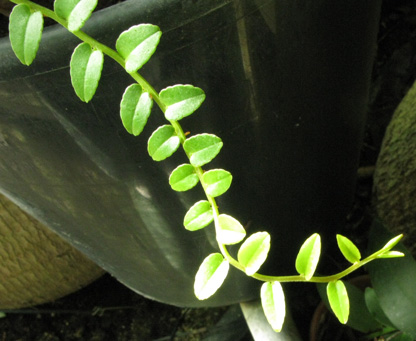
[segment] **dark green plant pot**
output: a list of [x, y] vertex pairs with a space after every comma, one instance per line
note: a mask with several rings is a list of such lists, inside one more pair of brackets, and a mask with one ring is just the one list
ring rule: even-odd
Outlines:
[[[85, 27], [85, 31], [113, 47], [118, 34], [132, 25], [147, 22], [159, 25], [164, 33], [159, 48], [142, 73], [158, 89], [178, 83], [190, 83], [206, 90], [207, 100], [197, 114], [183, 121], [184, 128], [194, 134], [202, 132], [214, 133], [224, 140], [224, 148], [209, 168], [220, 167], [230, 170], [235, 177], [230, 191], [218, 200], [221, 212], [235, 215], [249, 231], [268, 230], [273, 236], [271, 256], [261, 272], [288, 274], [294, 272], [294, 260], [301, 243], [313, 232], [321, 232], [325, 246], [343, 223], [352, 200], [357, 162], [361, 143], [370, 75], [375, 47], [380, 1], [345, 0], [271, 1], [205, 1], [148, 1], [129, 1], [96, 13]], [[185, 157], [180, 152], [166, 162], [154, 163], [147, 154], [146, 141], [152, 130], [165, 121], [156, 108], [142, 137], [134, 138], [125, 132], [119, 119], [119, 103], [125, 87], [134, 81], [113, 62], [106, 58], [102, 79], [95, 97], [88, 105], [79, 101], [71, 87], [68, 68], [70, 56], [78, 41], [61, 28], [52, 27], [45, 30], [37, 59], [31, 67], [22, 66], [13, 55], [7, 38], [2, 39], [0, 46], [0, 119], [1, 139], [0, 190], [83, 252], [127, 286], [144, 295], [170, 304], [192, 306], [223, 305], [258, 297], [258, 283], [233, 270], [224, 287], [211, 299], [200, 302], [193, 296], [193, 277], [201, 261], [217, 248], [212, 227], [195, 233], [186, 232], [181, 224], [184, 214], [194, 202], [203, 198], [199, 189], [184, 193], [173, 192], [168, 185], [168, 175]]]

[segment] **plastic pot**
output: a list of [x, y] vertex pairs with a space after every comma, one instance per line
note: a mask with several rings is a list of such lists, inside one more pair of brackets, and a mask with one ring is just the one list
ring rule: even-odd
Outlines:
[[[232, 188], [218, 200], [221, 212], [234, 215], [247, 227], [248, 233], [266, 229], [273, 236], [271, 256], [261, 271], [271, 273], [293, 273], [295, 255], [302, 242], [313, 232], [321, 233], [325, 243], [343, 223], [352, 200], [357, 163], [365, 118], [365, 111], [377, 29], [380, 1], [325, 0], [291, 1], [215, 1], [128, 1], [96, 13], [86, 25], [85, 31], [103, 42], [113, 46], [119, 33], [132, 25], [147, 22], [159, 25], [164, 33], [156, 54], [144, 68], [142, 74], [158, 89], [178, 83], [190, 83], [206, 90], [207, 100], [197, 114], [183, 121], [183, 126], [193, 134], [204, 132], [214, 133], [223, 139], [224, 147], [219, 156], [208, 168], [221, 167], [230, 170], [234, 177]], [[161, 163], [154, 163], [146, 153], [146, 140], [157, 126], [165, 123], [161, 114], [155, 109], [142, 136], [135, 138], [127, 134], [122, 127], [118, 113], [122, 92], [132, 81], [118, 65], [106, 58], [102, 78], [96, 95], [90, 104], [80, 103], [71, 87], [68, 65], [71, 53], [78, 41], [61, 28], [52, 27], [45, 30], [38, 56], [31, 67], [22, 66], [13, 55], [7, 37], [0, 42], [0, 149], [0, 188], [3, 193], [76, 247], [127, 286], [143, 295], [167, 303], [184, 306], [210, 306], [230, 304], [258, 297], [258, 284], [233, 269], [223, 288], [210, 300], [199, 302], [193, 295], [194, 274], [202, 260], [217, 249], [212, 227], [193, 233], [184, 230], [182, 223], [183, 215], [194, 202], [203, 198], [201, 189], [179, 194], [170, 189], [167, 178], [171, 170], [185, 160], [182, 152]]]

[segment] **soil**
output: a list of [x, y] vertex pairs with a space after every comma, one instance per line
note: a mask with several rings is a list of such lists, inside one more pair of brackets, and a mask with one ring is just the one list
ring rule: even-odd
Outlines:
[[[65, 340], [229, 340], [252, 340], [247, 328], [243, 323], [237, 306], [211, 309], [189, 309], [173, 307], [146, 299], [134, 293], [106, 274], [103, 278], [74, 294], [52, 303], [24, 310], [9, 312], [0, 320], [0, 341]], [[416, 2], [412, 0], [384, 0], [381, 17], [377, 57], [374, 68], [365, 138], [360, 162], [361, 166], [358, 177], [355, 203], [347, 222], [345, 229], [342, 233], [349, 236], [357, 244], [365, 248], [366, 236], [371, 220], [372, 169], [375, 164], [385, 130], [395, 109], [416, 78]], [[308, 325], [314, 309], [319, 302], [319, 298], [303, 290], [301, 286], [294, 286], [290, 298], [292, 305], [292, 313], [303, 337], [307, 339]], [[233, 325], [227, 324], [225, 328], [241, 331], [239, 338], [228, 338], [222, 333], [224, 326], [216, 323], [231, 310]], [[0, 35], [7, 32], [7, 17], [0, 14]], [[103, 7], [120, 1], [100, 1], [100, 6]], [[351, 338], [342, 335], [336, 340], [353, 340], [355, 336]]]

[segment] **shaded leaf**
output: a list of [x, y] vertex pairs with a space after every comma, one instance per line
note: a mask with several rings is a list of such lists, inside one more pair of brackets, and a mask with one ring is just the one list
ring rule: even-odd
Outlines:
[[189, 209], [184, 218], [184, 225], [187, 230], [193, 231], [201, 229], [207, 226], [212, 222], [214, 218], [212, 208], [209, 202], [205, 200], [203, 200], [196, 203]]
[[384, 325], [385, 326], [387, 326], [395, 328], [392, 324], [391, 322], [385, 314], [382, 308], [381, 307], [374, 289], [369, 287], [367, 287], [364, 292], [365, 302], [368, 309], [377, 321]]
[[180, 84], [163, 89], [160, 93], [160, 100], [164, 103], [166, 107], [165, 116], [167, 120], [172, 120], [177, 121], [185, 117], [190, 115], [198, 109], [205, 99], [205, 94], [203, 90], [197, 87], [190, 85], [182, 85]]
[[328, 283], [327, 288], [327, 294], [330, 306], [335, 315], [342, 324], [346, 324], [348, 320], [349, 314], [349, 300], [347, 290], [343, 282], [339, 280]]
[[104, 58], [103, 53], [99, 50], [95, 50], [87, 43], [82, 43], [76, 47], [72, 55], [70, 63], [70, 72], [72, 85], [78, 97], [85, 102], [89, 102], [95, 94], [101, 75]]
[[182, 164], [173, 170], [169, 178], [169, 183], [174, 191], [186, 191], [194, 187], [199, 181], [198, 175], [196, 174], [193, 166], [189, 164]]
[[152, 159], [156, 161], [161, 161], [172, 155], [178, 148], [180, 144], [180, 139], [176, 134], [174, 128], [170, 125], [165, 125], [158, 128], [151, 136], [148, 141], [148, 152]]
[[127, 87], [123, 95], [122, 100], [120, 104], [120, 114], [123, 125], [127, 131], [137, 137], [143, 130], [145, 126], [150, 115], [153, 103], [149, 93], [143, 91], [141, 86], [138, 84], [133, 84]]
[[353, 242], [347, 238], [341, 235], [337, 234], [337, 236], [336, 236], [339, 249], [344, 256], [349, 262], [354, 263], [358, 262], [361, 258], [361, 256], [360, 252]]
[[281, 286], [280, 282], [265, 282], [261, 288], [261, 301], [264, 313], [269, 323], [274, 331], [281, 332], [285, 317], [285, 298], [282, 286]]
[[248, 237], [241, 246], [238, 252], [238, 261], [245, 269], [246, 274], [250, 276], [257, 272], [257, 271], [267, 258], [268, 253], [270, 249], [270, 235], [266, 232], [257, 232]]
[[296, 259], [296, 269], [298, 273], [304, 276], [306, 280], [309, 280], [313, 275], [316, 269], [319, 260], [321, 248], [321, 242], [319, 234], [315, 233], [306, 240], [301, 247]]
[[191, 164], [197, 167], [202, 166], [210, 162], [219, 152], [223, 145], [222, 140], [218, 137], [214, 135], [210, 134], [201, 134], [189, 138], [185, 141], [183, 147], [186, 153], [189, 155]]
[[125, 59], [125, 68], [128, 73], [136, 72], [139, 69], [148, 61], [155, 51], [157, 46], [159, 43], [161, 35], [162, 34], [158, 26], [147, 24], [142, 24], [140, 25], [136, 25], [121, 33], [116, 42], [116, 49], [121, 56]]
[[220, 214], [218, 217], [218, 223], [216, 227], [216, 231], [217, 239], [220, 244], [229, 245], [238, 243], [244, 239], [246, 232], [244, 228], [239, 221], [231, 216], [224, 214]]
[[204, 183], [206, 186], [205, 190], [208, 195], [212, 197], [216, 197], [222, 195], [228, 190], [230, 186], [232, 181], [232, 177], [231, 173], [222, 169], [214, 169], [204, 173], [202, 178]]
[[15, 54], [22, 64], [29, 65], [33, 62], [39, 47], [43, 29], [43, 17], [41, 11], [31, 11], [30, 7], [24, 4], [14, 6], [9, 18], [9, 36], [12, 48]]
[[97, 4], [98, 0], [55, 0], [54, 5], [54, 10], [57, 15], [68, 22], [68, 29], [70, 32], [74, 32], [82, 28], [91, 15]]
[[223, 257], [220, 253], [214, 253], [205, 258], [203, 262], [199, 268], [195, 278], [194, 287], [194, 292], [196, 296], [199, 300], [203, 300], [208, 298], [214, 294], [217, 291], [224, 281], [228, 273], [229, 267], [229, 263]]

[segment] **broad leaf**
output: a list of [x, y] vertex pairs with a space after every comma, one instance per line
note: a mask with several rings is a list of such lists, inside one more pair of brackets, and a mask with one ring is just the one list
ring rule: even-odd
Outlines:
[[149, 94], [149, 93], [143, 91], [141, 86], [138, 84], [133, 84], [127, 87], [123, 95], [122, 100], [120, 106], [120, 114], [122, 122], [126, 130], [131, 134], [138, 136], [143, 130], [146, 124], [152, 108], [153, 102]]
[[184, 218], [184, 225], [187, 230], [193, 231], [201, 229], [205, 227], [211, 223], [214, 220], [212, 208], [209, 202], [205, 200], [203, 200], [196, 203], [189, 209]]
[[195, 278], [194, 287], [194, 292], [196, 296], [199, 300], [203, 300], [208, 298], [214, 294], [217, 291], [224, 281], [228, 273], [229, 267], [229, 263], [223, 257], [220, 253], [214, 253], [205, 258], [198, 271]]
[[301, 247], [296, 259], [296, 269], [298, 273], [304, 276], [306, 280], [309, 280], [313, 275], [316, 269], [319, 260], [321, 248], [321, 242], [319, 234], [315, 233], [307, 239]]
[[97, 6], [98, 0], [55, 0], [54, 5], [54, 10], [57, 15], [68, 22], [68, 31], [73, 32], [80, 30], [84, 25], [91, 15], [96, 6]]
[[209, 196], [214, 197], [220, 196], [228, 190], [231, 184], [232, 180], [232, 176], [229, 172], [222, 169], [214, 169], [204, 173], [202, 178], [204, 183], [206, 186], [206, 191]]
[[76, 47], [72, 55], [70, 63], [70, 72], [72, 85], [78, 97], [85, 102], [89, 102], [93, 97], [98, 86], [99, 79], [100, 80], [104, 57], [102, 51], [92, 49], [88, 43], [82, 43]]
[[374, 289], [369, 287], [367, 287], [364, 294], [366, 306], [376, 320], [385, 326], [387, 326], [395, 328], [384, 312], [380, 305], [380, 304]]
[[234, 218], [230, 216], [225, 214], [218, 215], [218, 222], [216, 226], [216, 231], [217, 239], [220, 244], [229, 245], [238, 243], [244, 239], [246, 232], [244, 228], [239, 221]]
[[337, 236], [336, 236], [339, 249], [344, 256], [349, 262], [354, 263], [360, 261], [361, 257], [361, 255], [359, 249], [355, 246], [353, 242], [347, 238], [341, 235], [337, 234]]
[[267, 258], [268, 253], [270, 249], [270, 235], [266, 232], [257, 232], [248, 237], [241, 246], [238, 252], [238, 260], [241, 265], [244, 266], [246, 274], [250, 276], [257, 272], [257, 271]]
[[264, 313], [269, 323], [274, 331], [279, 332], [281, 331], [284, 322], [286, 309], [285, 308], [285, 299], [283, 289], [280, 282], [265, 282], [261, 288], [261, 301]]
[[345, 286], [343, 282], [339, 280], [328, 283], [327, 288], [327, 294], [330, 306], [333, 311], [335, 315], [342, 324], [346, 324], [348, 320], [349, 314], [349, 300], [347, 291]]
[[193, 166], [189, 164], [182, 164], [173, 170], [169, 178], [169, 183], [174, 191], [186, 191], [194, 187], [199, 181], [198, 175], [196, 174]]
[[148, 152], [152, 159], [156, 161], [161, 161], [167, 158], [173, 154], [178, 148], [180, 144], [180, 139], [176, 134], [174, 128], [170, 125], [165, 125], [158, 128], [151, 136], [148, 141]]
[[202, 166], [210, 162], [219, 152], [223, 145], [223, 144], [220, 138], [214, 135], [210, 134], [201, 134], [188, 138], [184, 143], [183, 148], [190, 158], [191, 164], [197, 167]]
[[22, 4], [14, 6], [10, 15], [9, 22], [9, 36], [12, 48], [15, 54], [22, 64], [29, 65], [33, 62], [39, 47], [43, 29], [43, 17], [41, 11], [36, 11], [32, 12], [28, 5]]
[[176, 85], [163, 89], [160, 93], [160, 98], [166, 107], [165, 116], [167, 120], [172, 120], [177, 121], [185, 117], [190, 115], [198, 109], [205, 99], [205, 94], [203, 90], [197, 87], [190, 85]]
[[125, 59], [125, 68], [128, 73], [136, 72], [139, 69], [148, 61], [155, 51], [157, 46], [159, 43], [161, 35], [162, 34], [158, 26], [147, 24], [143, 24], [139, 25], [136, 25], [125, 31], [120, 35], [116, 42], [116, 49], [121, 56]]

